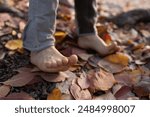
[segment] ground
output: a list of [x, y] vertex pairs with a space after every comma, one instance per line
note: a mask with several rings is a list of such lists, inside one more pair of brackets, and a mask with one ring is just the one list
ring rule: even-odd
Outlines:
[[10, 8], [16, 8], [20, 13], [12, 13], [4, 12], [0, 13], [0, 99], [35, 99], [39, 100], [46, 99], [50, 100], [63, 99], [67, 100], [80, 99], [106, 100], [113, 99], [150, 99], [150, 23], [139, 22], [134, 25], [125, 25], [120, 27], [108, 19], [113, 16], [115, 16], [121, 13], [140, 8], [145, 9], [149, 9], [149, 0], [112, 0], [114, 1], [106, 0], [98, 0], [98, 17], [97, 28], [99, 36], [108, 44], [114, 41], [120, 46], [120, 50], [116, 53], [101, 58], [96, 52], [89, 50], [86, 51], [78, 47], [77, 40], [76, 27], [74, 21], [74, 15], [73, 8], [61, 4], [58, 10], [57, 25], [57, 29], [55, 35], [57, 49], [63, 54], [67, 56], [75, 53], [79, 58], [79, 62], [67, 71], [53, 74], [41, 72], [41, 71], [30, 63], [29, 58], [29, 51], [23, 49], [22, 44], [22, 32], [27, 21], [28, 1], [26, 0], [11, 0]]

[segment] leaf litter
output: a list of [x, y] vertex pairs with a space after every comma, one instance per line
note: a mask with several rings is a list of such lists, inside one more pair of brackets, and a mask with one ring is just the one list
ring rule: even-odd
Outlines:
[[[14, 17], [12, 17], [12, 14], [5, 12], [0, 14], [0, 99], [36, 99], [59, 100], [71, 100], [75, 99], [80, 100], [104, 100], [127, 99], [150, 99], [150, 91], [149, 87], [150, 81], [150, 59], [150, 43], [149, 39], [150, 33], [150, 23], [145, 24], [143, 23], [139, 23], [131, 27], [117, 27], [114, 22], [108, 22], [106, 19], [113, 15], [117, 15], [119, 12], [128, 11], [135, 8], [134, 1], [130, 1], [131, 5], [128, 7], [125, 6], [126, 0], [123, 2], [115, 2], [118, 0], [110, 1], [105, 1], [98, 5], [99, 15], [98, 22], [96, 26], [98, 31], [98, 35], [104, 40], [107, 45], [111, 44], [114, 40], [120, 47], [120, 51], [116, 53], [109, 55], [105, 57], [101, 57], [93, 51], [88, 50], [84, 50], [78, 47], [76, 42], [77, 40], [76, 28], [73, 21], [74, 15], [70, 8], [66, 6], [60, 6], [58, 10], [57, 25], [56, 33], [54, 35], [56, 39], [56, 46], [60, 52], [67, 56], [72, 54], [76, 54], [79, 58], [78, 64], [71, 67], [68, 71], [57, 73], [46, 73], [42, 72], [29, 63], [29, 53], [27, 50], [23, 50], [22, 41], [22, 33], [25, 26], [27, 22], [26, 18], [21, 17], [20, 13], [24, 14], [24, 17], [26, 16], [28, 8], [28, 0], [23, 0], [20, 2], [16, 2], [8, 5], [12, 7], [16, 8], [20, 11], [16, 15], [13, 13]], [[120, 7], [111, 8], [111, 11], [109, 10], [110, 4], [120, 5]], [[145, 8], [144, 3], [142, 8]]]

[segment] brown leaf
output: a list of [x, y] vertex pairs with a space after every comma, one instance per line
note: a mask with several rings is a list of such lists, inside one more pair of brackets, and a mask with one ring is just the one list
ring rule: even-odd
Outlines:
[[112, 73], [117, 73], [123, 71], [125, 68], [125, 66], [120, 64], [113, 63], [107, 60], [103, 59], [99, 61], [98, 64], [101, 68], [102, 67], [108, 71], [110, 71]]
[[74, 100], [74, 99], [71, 94], [62, 94], [61, 99], [62, 100]]
[[112, 93], [111, 92], [107, 92], [107, 93], [100, 96], [97, 96], [93, 97], [93, 100], [116, 100], [116, 99]]
[[72, 84], [70, 88], [70, 91], [73, 96], [76, 100], [91, 100], [92, 98], [92, 97], [88, 89], [83, 90], [76, 84]]
[[126, 99], [130, 97], [135, 97], [135, 95], [131, 92], [131, 88], [127, 86], [124, 86], [120, 88], [115, 94], [115, 97], [118, 99], [122, 99], [120, 100], [125, 99]]
[[20, 73], [14, 76], [10, 79], [4, 82], [2, 82], [3, 84], [12, 86], [16, 87], [20, 87], [24, 86], [29, 83], [29, 82], [35, 78], [35, 74], [33, 73], [27, 72], [23, 72], [21, 73]]
[[115, 84], [112, 88], [112, 93], [114, 94], [118, 91], [119, 91], [122, 86], [123, 88], [123, 85], [121, 84]]
[[137, 95], [140, 97], [145, 96], [149, 96], [150, 92], [150, 80], [148, 81], [142, 81], [135, 85], [134, 87], [134, 91], [136, 94]]
[[98, 69], [94, 70], [90, 70], [87, 75], [88, 80], [89, 78], [90, 84], [90, 89], [94, 90], [93, 91], [97, 90], [101, 90], [105, 91], [111, 88], [116, 82], [112, 74], [101, 69]]
[[3, 85], [1, 86], [0, 87], [0, 98], [3, 97], [8, 96], [6, 95], [10, 92], [11, 88], [10, 86]]
[[84, 73], [83, 72], [80, 76], [80, 78], [77, 78], [77, 82], [78, 84], [81, 88], [82, 89], [86, 89], [90, 87], [90, 82], [87, 78], [86, 74]]
[[61, 92], [58, 88], [56, 88], [54, 89], [53, 90], [50, 94], [48, 94], [47, 100], [61, 100], [62, 93]]
[[0, 99], [7, 100], [33, 100], [35, 99], [28, 94], [24, 92], [19, 92], [21, 93], [12, 93], [10, 94], [6, 97], [0, 98]]
[[49, 82], [58, 82], [65, 81], [66, 78], [68, 78], [67, 74], [63, 73], [65, 72], [53, 73], [39, 72], [35, 73], [40, 76], [45, 80]]
[[56, 84], [56, 88], [57, 86], [61, 91], [63, 94], [70, 94], [69, 88], [73, 80], [77, 78], [76, 74], [72, 73], [74, 72], [69, 71], [65, 71], [65, 74], [69, 75], [68, 76], [66, 80], [62, 82]]
[[138, 70], [130, 70], [124, 71], [120, 73], [114, 75], [115, 78], [118, 83], [121, 83], [125, 85], [130, 86], [137, 83], [141, 80], [141, 76], [142, 76], [141, 70], [137, 69]]

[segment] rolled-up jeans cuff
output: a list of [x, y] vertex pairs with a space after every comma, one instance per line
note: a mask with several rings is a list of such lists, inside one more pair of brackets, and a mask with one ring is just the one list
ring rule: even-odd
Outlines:
[[39, 51], [55, 44], [55, 39], [53, 35], [54, 35], [56, 23], [56, 17], [58, 4], [58, 0], [30, 0], [29, 11], [29, 19], [27, 24], [24, 30], [23, 37], [24, 44], [24, 48], [28, 49], [30, 51]]
[[43, 50], [51, 46], [52, 46], [56, 45], [50, 41], [46, 41], [48, 42], [44, 42], [44, 43], [39, 45], [35, 47], [27, 46], [29, 45], [24, 45], [24, 48], [31, 51], [31, 52], [35, 52]]

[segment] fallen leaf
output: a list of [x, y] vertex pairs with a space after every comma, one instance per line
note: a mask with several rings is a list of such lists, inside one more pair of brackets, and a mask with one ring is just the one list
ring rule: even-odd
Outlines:
[[61, 92], [58, 88], [55, 88], [55, 90], [54, 88], [50, 94], [48, 94], [47, 100], [61, 100], [62, 93]]
[[107, 93], [100, 96], [95, 96], [94, 95], [93, 100], [116, 100], [116, 99], [113, 94], [109, 91], [108, 93], [107, 91]]
[[0, 85], [0, 98], [3, 97], [7, 96], [8, 92], [9, 93], [11, 89], [11, 87], [6, 85], [2, 85], [1, 87]]
[[117, 82], [128, 86], [131, 86], [137, 83], [141, 80], [142, 74], [141, 70], [139, 69], [135, 69], [137, 70], [127, 70], [120, 73], [114, 75], [115, 78]]
[[61, 99], [62, 100], [74, 100], [74, 99], [71, 94], [62, 94]]
[[70, 94], [69, 88], [73, 80], [77, 78], [76, 74], [70, 71], [65, 71], [65, 72], [68, 76], [66, 80], [62, 82], [56, 84], [56, 87], [60, 89], [63, 94]]
[[128, 65], [131, 60], [131, 57], [129, 55], [122, 53], [118, 52], [118, 53], [110, 55], [104, 58], [104, 59], [109, 61], [113, 63], [120, 64], [126, 66]]
[[28, 94], [24, 92], [19, 92], [21, 93], [12, 93], [10, 94], [6, 97], [0, 98], [0, 99], [5, 100], [33, 100], [35, 99]]
[[112, 89], [112, 93], [114, 94], [118, 91], [119, 91], [122, 86], [123, 88], [123, 85], [121, 84], [115, 84]]
[[109, 33], [105, 33], [105, 35], [104, 33], [102, 39], [104, 40], [106, 44], [110, 45], [112, 43], [112, 39]]
[[15, 87], [21, 87], [26, 85], [32, 80], [35, 78], [35, 74], [34, 73], [26, 72], [22, 72], [14, 76], [10, 79], [4, 82], [1, 82], [5, 85], [9, 85]]
[[127, 86], [124, 86], [122, 87], [116, 92], [114, 96], [117, 98], [115, 99], [124, 100], [130, 97], [135, 97], [135, 96], [131, 91], [132, 89], [131, 88]]
[[70, 88], [70, 91], [73, 96], [76, 100], [91, 100], [92, 98], [92, 97], [88, 89], [83, 90], [76, 84], [72, 84]]
[[92, 56], [94, 55], [86, 53], [80, 53], [82, 54], [78, 54], [78, 57], [85, 61], [86, 61]]
[[56, 43], [61, 43], [65, 38], [67, 34], [66, 32], [58, 31], [57, 32], [56, 31], [54, 35], [56, 39]]
[[140, 97], [145, 96], [149, 96], [150, 92], [150, 80], [146, 81], [142, 81], [138, 83], [134, 86], [134, 91], [136, 94], [136, 95]]
[[15, 40], [11, 40], [6, 43], [5, 46], [7, 49], [12, 50], [22, 49], [23, 47], [23, 41], [19, 39]]
[[113, 63], [107, 60], [103, 59], [99, 61], [97, 65], [101, 67], [102, 67], [108, 71], [112, 73], [118, 73], [122, 71], [126, 68], [124, 65]]
[[90, 87], [90, 82], [87, 78], [86, 74], [84, 73], [82, 73], [78, 79], [77, 77], [77, 81], [78, 85], [82, 88], [80, 89], [86, 89]]
[[116, 82], [112, 74], [101, 69], [94, 69], [96, 70], [91, 70], [87, 73], [87, 77], [90, 83], [90, 89], [94, 90], [93, 91], [97, 90], [101, 90], [105, 91], [111, 88]]
[[66, 78], [68, 78], [67, 74], [64, 73], [66, 72], [53, 73], [39, 72], [35, 73], [40, 76], [45, 80], [48, 82], [58, 82], [65, 81]]

